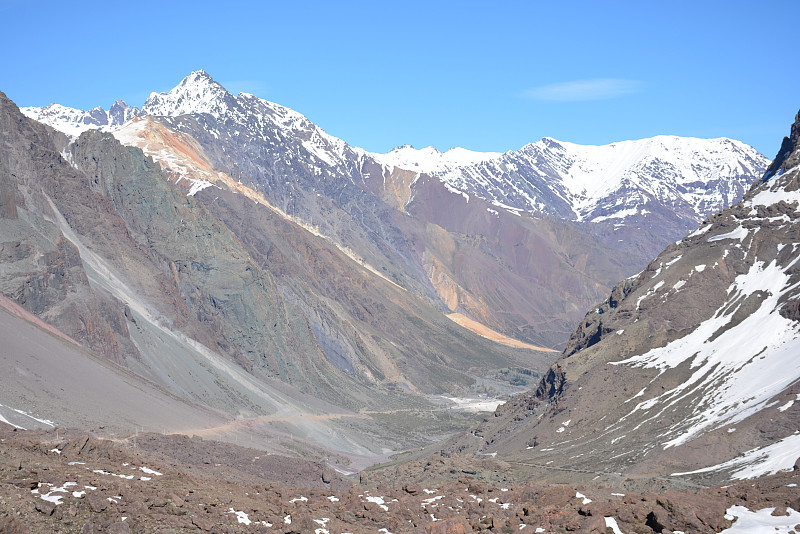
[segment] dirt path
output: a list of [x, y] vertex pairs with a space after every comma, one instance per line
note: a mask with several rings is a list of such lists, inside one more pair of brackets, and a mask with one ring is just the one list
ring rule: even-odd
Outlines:
[[280, 422], [297, 423], [303, 421], [317, 421], [350, 418], [365, 419], [369, 419], [369, 416], [365, 414], [347, 413], [335, 413], [333, 414], [305, 414], [282, 416], [263, 416], [251, 418], [234, 420], [219, 426], [207, 428], [195, 429], [188, 431], [181, 431], [182, 434], [192, 434], [200, 436], [214, 435], [220, 432], [234, 430], [240, 427], [247, 427], [253, 424], [262, 423]]

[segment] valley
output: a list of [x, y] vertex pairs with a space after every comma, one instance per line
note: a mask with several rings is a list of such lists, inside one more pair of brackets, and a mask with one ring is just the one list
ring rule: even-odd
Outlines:
[[409, 532], [532, 531], [718, 532], [766, 507], [785, 529], [799, 523], [796, 487], [800, 376], [794, 357], [798, 337], [796, 232], [800, 114], [773, 163], [740, 141], [663, 136], [587, 147], [547, 138], [504, 153], [400, 147], [386, 154], [371, 153], [330, 135], [298, 112], [247, 93], [232, 94], [203, 70], [193, 72], [168, 92], [152, 93], [140, 110], [118, 100], [110, 110], [77, 110], [58, 105], [21, 109], [0, 93], [0, 336], [5, 377], [0, 400], [2, 473], [0, 531], [128, 531]]

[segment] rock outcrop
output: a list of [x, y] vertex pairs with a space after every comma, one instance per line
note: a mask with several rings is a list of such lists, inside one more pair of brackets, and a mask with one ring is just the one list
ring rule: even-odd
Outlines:
[[664, 251], [640, 273], [618, 284], [606, 300], [589, 311], [573, 334], [564, 353], [545, 376], [537, 390], [512, 400], [470, 435], [458, 438], [447, 451], [497, 454], [497, 458], [522, 466], [520, 470], [546, 477], [612, 477], [620, 473], [630, 478], [660, 476], [678, 485], [685, 478], [704, 483], [757, 476], [793, 467], [794, 455], [785, 453], [798, 446], [800, 367], [795, 356], [800, 345], [797, 305], [800, 252], [795, 244], [800, 240], [800, 167], [793, 165], [800, 150], [787, 154], [785, 149], [795, 145], [800, 129], [799, 119], [766, 178], [745, 195], [741, 202], [707, 219], [698, 229]]

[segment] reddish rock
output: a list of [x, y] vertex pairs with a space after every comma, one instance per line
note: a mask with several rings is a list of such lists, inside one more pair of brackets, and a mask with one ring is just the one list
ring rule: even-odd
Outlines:
[[434, 522], [428, 525], [423, 529], [418, 530], [416, 534], [466, 534], [472, 532], [472, 530], [467, 522], [462, 518], [453, 518], [450, 519]]
[[421, 493], [422, 492], [422, 488], [418, 485], [414, 484], [405, 484], [402, 489], [407, 493], [411, 495], [417, 495]]
[[27, 530], [16, 518], [10, 517], [6, 517], [4, 518], [0, 518], [0, 532], [3, 532], [5, 534], [27, 534]]
[[582, 534], [606, 534], [606, 525], [604, 517], [600, 516], [595, 516], [587, 519], [582, 523], [578, 532]]
[[38, 487], [38, 481], [34, 479], [28, 478], [22, 479], [11, 479], [6, 482], [23, 489], [32, 490]]
[[37, 498], [34, 505], [36, 510], [42, 513], [47, 516], [52, 515], [56, 507], [54, 503], [47, 501], [42, 500]]
[[94, 513], [99, 513], [105, 510], [109, 504], [107, 500], [101, 495], [90, 493], [86, 498], [87, 503], [88, 501], [89, 506]]

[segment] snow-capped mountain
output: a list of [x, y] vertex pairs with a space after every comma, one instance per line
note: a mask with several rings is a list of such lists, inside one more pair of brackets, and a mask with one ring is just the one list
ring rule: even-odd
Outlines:
[[738, 200], [756, 176], [761, 176], [769, 161], [750, 146], [727, 138], [703, 139], [669, 136], [658, 136], [647, 139], [626, 141], [600, 146], [580, 145], [546, 138], [505, 154], [473, 152], [457, 148], [441, 153], [430, 147], [418, 151], [408, 146], [399, 147], [386, 154], [372, 154], [381, 163], [435, 175], [465, 193], [477, 196], [497, 205], [534, 213], [543, 213], [572, 220], [588, 222], [638, 220], [655, 210], [668, 207], [678, 215], [695, 223]]
[[122, 100], [117, 100], [108, 111], [98, 107], [85, 111], [67, 107], [54, 103], [44, 107], [29, 107], [21, 108], [22, 113], [31, 118], [48, 125], [72, 137], [76, 137], [84, 131], [91, 129], [98, 129], [102, 131], [110, 131], [122, 125], [132, 118], [142, 115], [141, 111], [137, 108], [130, 106]]
[[451, 172], [457, 172], [457, 169], [502, 157], [502, 153], [494, 152], [477, 152], [458, 147], [450, 149], [444, 153], [431, 146], [421, 149], [416, 149], [410, 145], [402, 145], [385, 154], [371, 153], [373, 157], [384, 165], [398, 167], [418, 172], [441, 176], [446, 176]]
[[119, 101], [108, 111], [98, 108], [82, 111], [53, 104], [45, 108], [23, 108], [23, 113], [73, 136], [93, 127], [111, 131], [136, 116], [177, 117], [188, 114], [206, 114], [238, 127], [238, 135], [247, 135], [268, 144], [291, 138], [299, 139], [304, 150], [325, 166], [338, 167], [337, 173], [352, 172], [352, 163], [363, 164], [363, 159], [373, 159], [389, 169], [395, 167], [435, 176], [455, 190], [481, 198], [498, 207], [539, 215], [544, 214], [567, 220], [595, 222], [609, 221], [614, 223], [650, 227], [664, 226], [664, 218], [671, 219], [666, 226], [676, 228], [677, 236], [693, 228], [701, 220], [738, 200], [756, 177], [763, 175], [769, 161], [750, 146], [728, 138], [710, 139], [663, 136], [599, 146], [581, 145], [547, 138], [506, 153], [472, 151], [456, 147], [443, 153], [431, 147], [418, 150], [406, 144], [386, 154], [369, 153], [330, 135], [296, 111], [245, 93], [234, 96], [202, 70], [191, 73], [168, 93], [152, 93], [140, 110]]
[[[791, 468], [800, 453], [800, 359], [800, 246], [800, 195], [797, 185], [800, 174], [800, 112], [791, 132], [767, 174], [738, 203], [705, 220], [699, 228], [664, 251], [644, 271], [618, 284], [605, 301], [587, 314], [537, 392], [509, 403], [500, 421], [489, 424], [479, 446], [504, 451], [504, 458], [602, 472], [656, 472], [674, 477], [706, 477], [706, 481], [753, 477]], [[502, 426], [510, 421], [527, 421], [513, 429]]]
[[[440, 153], [431, 148], [420, 151], [404, 146], [386, 155], [371, 154], [334, 137], [296, 111], [245, 93], [233, 95], [203, 70], [191, 73], [169, 92], [151, 94], [141, 109], [129, 113], [148, 117], [146, 121], [114, 130], [120, 141], [138, 147], [193, 186], [187, 190], [203, 200], [199, 187], [208, 187], [221, 172], [227, 181], [249, 187], [291, 220], [299, 222], [375, 272], [450, 313], [463, 313], [510, 337], [541, 346], [561, 348], [586, 307], [602, 298], [616, 281], [640, 269], [664, 246], [694, 229], [702, 216], [698, 210], [727, 205], [761, 174], [767, 162], [748, 147], [741, 148], [753, 161], [737, 156], [741, 144], [671, 138], [624, 142], [606, 147], [583, 147], [547, 139], [507, 154], [474, 152], [459, 148]], [[73, 132], [93, 127], [76, 113], [75, 120], [49, 123]], [[188, 160], [180, 146], [187, 147], [197, 158]]]

